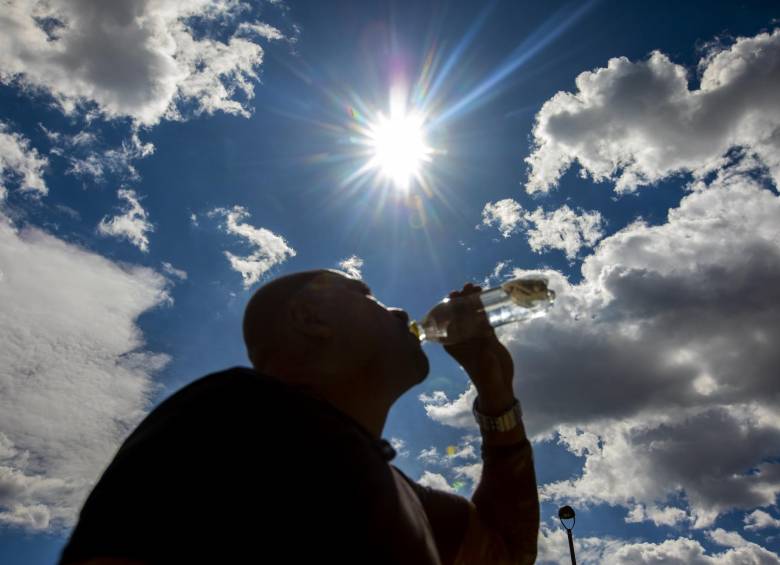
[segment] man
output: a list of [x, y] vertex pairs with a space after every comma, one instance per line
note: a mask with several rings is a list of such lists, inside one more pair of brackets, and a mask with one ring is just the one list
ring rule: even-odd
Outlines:
[[[383, 306], [364, 283], [337, 271], [317, 270], [278, 278], [258, 290], [246, 308], [243, 331], [252, 369], [236, 368], [204, 377], [185, 387], [158, 406], [126, 440], [87, 500], [61, 562], [96, 565], [154, 563], [309, 563], [435, 565], [443, 564], [523, 564], [535, 562], [539, 511], [532, 456], [513, 393], [512, 359], [487, 324], [482, 336], [445, 349], [464, 367], [478, 390], [475, 415], [481, 420], [483, 471], [472, 500], [419, 485], [390, 463], [395, 451], [381, 436], [389, 408], [406, 391], [424, 380], [430, 367], [418, 341], [408, 330], [409, 316], [402, 310]], [[449, 296], [479, 292], [479, 287], [468, 285]]]

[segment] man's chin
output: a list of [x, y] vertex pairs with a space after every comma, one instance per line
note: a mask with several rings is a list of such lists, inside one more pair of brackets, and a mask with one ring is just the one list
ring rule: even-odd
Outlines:
[[428, 358], [422, 350], [420, 350], [419, 373], [418, 384], [424, 381], [428, 375], [430, 370], [430, 366]]

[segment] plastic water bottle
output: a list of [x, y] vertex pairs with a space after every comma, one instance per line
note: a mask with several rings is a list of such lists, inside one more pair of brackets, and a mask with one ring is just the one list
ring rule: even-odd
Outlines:
[[514, 322], [525, 321], [545, 315], [555, 299], [555, 292], [547, 288], [547, 280], [539, 277], [509, 280], [497, 287], [452, 299], [446, 298], [432, 309], [419, 321], [412, 321], [409, 326], [410, 331], [421, 340], [435, 341], [447, 345], [464, 341], [480, 333], [489, 326], [496, 327]]

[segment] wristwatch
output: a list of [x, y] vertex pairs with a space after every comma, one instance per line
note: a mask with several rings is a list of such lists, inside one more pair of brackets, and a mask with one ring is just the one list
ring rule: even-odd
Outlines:
[[519, 425], [521, 421], [522, 413], [519, 402], [516, 398], [513, 404], [506, 412], [496, 417], [493, 417], [482, 414], [477, 409], [477, 404], [478, 396], [473, 401], [472, 411], [481, 431], [496, 431], [501, 432], [508, 431]]

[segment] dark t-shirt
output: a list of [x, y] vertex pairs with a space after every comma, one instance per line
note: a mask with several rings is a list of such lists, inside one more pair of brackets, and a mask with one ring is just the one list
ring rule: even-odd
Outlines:
[[[440, 564], [435, 537], [419, 499], [427, 493], [388, 463], [396, 453], [385, 440], [375, 440], [361, 425], [339, 410], [272, 378], [241, 367], [200, 378], [161, 403], [126, 440], [84, 504], [78, 523], [62, 556], [62, 563], [71, 563], [97, 556], [116, 556], [157, 563], [190, 562], [393, 564]], [[468, 519], [465, 513], [450, 518], [462, 532]], [[447, 553], [458, 548], [451, 544]]]

